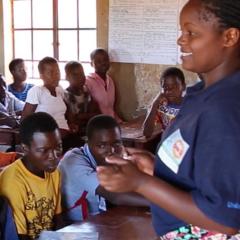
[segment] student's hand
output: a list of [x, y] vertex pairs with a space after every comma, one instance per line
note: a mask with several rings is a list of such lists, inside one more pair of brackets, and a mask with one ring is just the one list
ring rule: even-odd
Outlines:
[[122, 158], [115, 156], [111, 156], [106, 158], [106, 161], [111, 165], [103, 166], [98, 166], [97, 169], [97, 175], [101, 186], [103, 186], [107, 191], [116, 192], [132, 192], [137, 191], [143, 182], [144, 180], [144, 173], [138, 169], [138, 167], [131, 161], [122, 159]]
[[138, 168], [138, 169], [147, 174], [152, 176], [153, 175], [154, 163], [155, 156], [151, 153], [145, 150], [132, 148], [125, 148], [125, 153], [124, 158], [133, 162]]
[[18, 122], [13, 116], [9, 116], [8, 114], [1, 112], [0, 113], [0, 125], [6, 125], [12, 128], [15, 128], [19, 126]]
[[166, 106], [168, 104], [168, 100], [164, 93], [159, 93], [155, 98], [153, 101], [153, 104], [156, 104], [157, 106], [161, 105], [159, 106]]

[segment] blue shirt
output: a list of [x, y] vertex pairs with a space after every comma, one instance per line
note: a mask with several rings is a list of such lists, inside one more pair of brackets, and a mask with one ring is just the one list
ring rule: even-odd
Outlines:
[[[61, 173], [62, 183], [62, 199], [64, 207], [68, 209], [72, 207], [77, 200], [81, 197], [84, 191], [88, 191], [87, 197], [89, 214], [93, 215], [97, 214], [101, 211], [107, 210], [106, 209], [105, 199], [96, 194], [96, 190], [99, 185], [99, 182], [97, 178], [97, 174], [96, 169], [97, 165], [95, 160], [92, 155], [87, 144], [80, 148], [75, 148], [67, 152], [64, 156], [59, 165], [59, 169]], [[67, 219], [74, 221], [79, 221], [83, 219], [82, 214], [81, 207], [77, 207], [67, 212]]]
[[[164, 133], [160, 144], [156, 153], [156, 159], [154, 175], [191, 194], [194, 201], [199, 209], [207, 216], [211, 219], [223, 225], [240, 229], [240, 187], [239, 183], [240, 175], [239, 171], [240, 167], [240, 72], [238, 72], [204, 89], [204, 82], [201, 82], [189, 89], [183, 103], [180, 111], [176, 118], [170, 126]], [[187, 224], [156, 205], [152, 204], [153, 225], [158, 235], [163, 235], [180, 227]]]
[[10, 92], [19, 99], [19, 100], [24, 101], [26, 100], [27, 94], [29, 90], [30, 89], [35, 85], [27, 83], [26, 83], [23, 90], [21, 92], [17, 91], [14, 90], [12, 86], [12, 84], [8, 85], [8, 91]]

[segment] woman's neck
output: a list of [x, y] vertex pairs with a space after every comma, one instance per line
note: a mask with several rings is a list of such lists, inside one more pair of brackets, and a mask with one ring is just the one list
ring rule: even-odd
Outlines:
[[12, 83], [12, 87], [15, 91], [19, 91], [19, 92], [23, 90], [25, 86], [25, 82], [23, 81], [14, 81], [16, 82]]
[[205, 88], [206, 88], [225, 78], [226, 77], [231, 75], [238, 71], [240, 71], [240, 56], [237, 55], [239, 55], [238, 52], [236, 57], [236, 55], [225, 57], [226, 61], [225, 61], [213, 70], [206, 73], [203, 73], [201, 74], [204, 80], [205, 84]]
[[51, 85], [43, 85], [50, 91], [51, 95], [56, 97], [56, 87]]
[[107, 78], [107, 73], [100, 73], [96, 72], [96, 74], [98, 74], [105, 82]]

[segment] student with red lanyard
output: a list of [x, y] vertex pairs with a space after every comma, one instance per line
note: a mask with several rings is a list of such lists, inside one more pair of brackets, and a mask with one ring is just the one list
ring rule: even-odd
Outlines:
[[122, 156], [124, 150], [121, 137], [119, 125], [117, 123], [115, 119], [107, 115], [99, 115], [92, 118], [87, 125], [87, 134], [88, 142], [82, 147], [72, 149], [65, 154], [59, 165], [59, 170], [61, 171], [62, 181], [62, 195], [66, 216], [66, 220], [77, 221], [84, 219], [86, 211], [86, 202], [87, 200], [88, 212], [91, 216], [107, 210], [107, 206], [106, 201], [108, 201], [112, 204], [119, 205], [133, 205], [144, 206], [149, 205], [147, 201], [137, 194], [133, 193], [121, 194], [112, 193], [105, 190], [99, 183], [96, 170], [97, 166], [104, 165], [106, 164], [105, 157], [114, 154]]

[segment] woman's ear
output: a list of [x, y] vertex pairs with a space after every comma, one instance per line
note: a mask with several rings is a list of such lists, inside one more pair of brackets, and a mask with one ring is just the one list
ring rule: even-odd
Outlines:
[[236, 28], [229, 28], [224, 31], [224, 46], [227, 47], [231, 47], [237, 44], [238, 44], [238, 43], [240, 39], [240, 30]]

